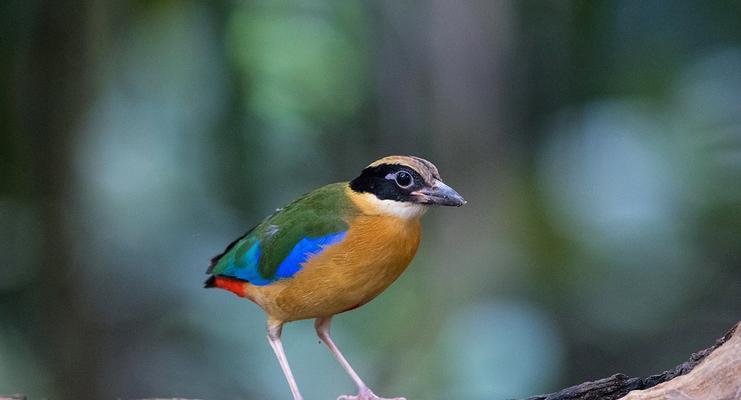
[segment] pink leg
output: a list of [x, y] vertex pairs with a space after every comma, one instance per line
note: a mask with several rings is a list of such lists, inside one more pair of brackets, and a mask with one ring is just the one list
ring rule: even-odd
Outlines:
[[403, 398], [399, 398], [387, 399], [376, 396], [367, 386], [353, 369], [349, 363], [334, 343], [330, 335], [331, 317], [316, 318], [315, 326], [318, 336], [333, 354], [358, 387], [358, 393], [356, 396], [342, 395], [336, 400], [406, 400]]
[[294, 377], [292, 373], [285, 354], [280, 337], [282, 330], [282, 324], [270, 325], [269, 323], [268, 328], [268, 340], [275, 353], [289, 385], [294, 398], [294, 400], [304, 400], [300, 393]]

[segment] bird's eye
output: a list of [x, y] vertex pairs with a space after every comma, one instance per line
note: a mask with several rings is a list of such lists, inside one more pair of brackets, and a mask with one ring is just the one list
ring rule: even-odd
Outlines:
[[413, 181], [413, 178], [408, 172], [402, 171], [396, 175], [395, 180], [397, 184], [397, 185], [403, 188], [407, 188], [412, 185]]

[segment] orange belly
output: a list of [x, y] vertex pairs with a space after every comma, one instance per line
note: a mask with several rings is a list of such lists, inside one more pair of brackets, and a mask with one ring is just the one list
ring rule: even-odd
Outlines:
[[308, 260], [303, 269], [290, 279], [277, 282], [267, 286], [247, 286], [247, 294], [265, 310], [271, 320], [284, 322], [333, 315], [362, 305], [373, 299], [398, 278], [412, 260], [418, 248], [421, 233], [420, 224], [417, 218], [407, 220], [389, 216], [361, 215], [354, 218], [344, 240]]

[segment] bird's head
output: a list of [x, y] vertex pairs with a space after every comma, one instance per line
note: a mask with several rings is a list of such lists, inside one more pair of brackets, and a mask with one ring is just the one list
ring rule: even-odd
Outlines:
[[417, 217], [424, 213], [429, 206], [439, 205], [444, 206], [461, 206], [467, 203], [462, 196], [449, 186], [443, 183], [436, 166], [430, 162], [421, 158], [412, 156], [390, 156], [375, 161], [365, 168], [359, 176], [350, 182], [349, 186], [355, 193], [361, 196], [379, 212], [406, 218]]

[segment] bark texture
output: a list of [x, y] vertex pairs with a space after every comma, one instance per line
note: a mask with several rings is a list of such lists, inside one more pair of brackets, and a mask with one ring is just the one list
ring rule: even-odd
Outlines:
[[738, 322], [710, 348], [691, 354], [689, 360], [672, 369], [649, 377], [629, 377], [623, 374], [616, 374], [606, 378], [573, 386], [554, 393], [531, 397], [526, 400], [656, 400], [660, 399], [673, 400], [741, 400], [741, 330]]

